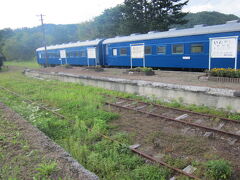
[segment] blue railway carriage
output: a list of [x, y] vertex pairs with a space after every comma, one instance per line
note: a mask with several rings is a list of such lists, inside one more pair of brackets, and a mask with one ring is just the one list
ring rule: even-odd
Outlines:
[[[104, 65], [111, 66], [140, 66], [153, 67], [176, 68], [190, 68], [205, 69], [209, 68], [209, 42], [211, 38], [232, 37], [237, 38], [238, 43], [237, 56], [237, 60], [234, 58], [210, 58], [210, 64], [211, 68], [233, 68], [236, 66], [239, 70], [240, 66], [240, 48], [239, 44], [240, 28], [240, 23], [237, 21], [230, 21], [225, 24], [211, 26], [197, 25], [192, 28], [184, 29], [171, 29], [165, 32], [150, 32], [146, 34], [133, 34], [129, 36], [118, 37], [107, 39], [103, 41], [103, 55], [104, 53], [103, 61]], [[138, 46], [138, 52], [134, 56], [132, 52], [134, 46]], [[142, 52], [143, 56], [140, 56]]]
[[[65, 64], [89, 66], [97, 65], [101, 65], [102, 63], [102, 53], [101, 55], [102, 50], [100, 46], [102, 40], [100, 39], [95, 39], [97, 40], [79, 42], [64, 44], [49, 46], [47, 46], [47, 55], [45, 52], [44, 47], [39, 48], [36, 50], [37, 56], [37, 60], [39, 64], [44, 65], [48, 64], [49, 65], [61, 65]], [[46, 54], [47, 56], [49, 58], [46, 58]]]

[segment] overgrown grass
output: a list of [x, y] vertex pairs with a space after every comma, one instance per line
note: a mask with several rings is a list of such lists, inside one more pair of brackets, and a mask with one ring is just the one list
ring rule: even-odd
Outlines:
[[[106, 91], [101, 89], [69, 83], [46, 81], [41, 81], [24, 77], [18, 72], [9, 72], [1, 74], [0, 84], [14, 91], [24, 95], [28, 98], [41, 103], [50, 105], [51, 107], [55, 107], [57, 111], [69, 118], [67, 119], [61, 119], [48, 112], [40, 110], [37, 104], [30, 104], [25, 102], [21, 99], [9, 94], [4, 91], [0, 90], [0, 100], [21, 114], [33, 124], [43, 131], [51, 138], [67, 150], [77, 160], [88, 169], [96, 173], [102, 179], [166, 179], [170, 177], [170, 171], [162, 167], [146, 164], [144, 160], [130, 152], [128, 145], [132, 144], [129, 139], [127, 134], [122, 133], [110, 134], [110, 127], [107, 123], [119, 116], [113, 113], [107, 112], [103, 109], [104, 97], [98, 94]], [[125, 145], [121, 145], [117, 143], [101, 138], [100, 133], [110, 136]]]
[[[131, 98], [139, 100], [146, 102], [154, 103], [162, 105], [167, 107], [180, 108], [178, 109], [189, 110], [195, 112], [208, 114], [231, 119], [238, 120], [240, 121], [240, 114], [238, 113], [232, 113], [230, 112], [232, 108], [230, 107], [228, 107], [228, 111], [224, 110], [219, 110], [214, 108], [206, 107], [208, 106], [203, 106], [193, 105], [195, 104], [190, 105], [184, 104], [182, 99], [177, 99], [170, 102], [166, 102], [162, 100], [160, 100], [153, 96], [149, 98], [132, 94], [122, 93], [118, 93], [119, 96], [127, 98]], [[114, 95], [116, 95], [116, 93], [111, 93]]]
[[7, 66], [16, 66], [30, 68], [40, 68], [40, 65], [36, 62], [38, 61], [8, 61], [4, 62], [4, 65]]

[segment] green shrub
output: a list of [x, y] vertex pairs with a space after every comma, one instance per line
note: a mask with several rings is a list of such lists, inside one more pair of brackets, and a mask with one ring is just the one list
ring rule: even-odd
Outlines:
[[38, 171], [38, 176], [41, 177], [47, 177], [51, 175], [51, 174], [57, 170], [57, 163], [55, 162], [51, 162], [47, 163], [43, 163], [39, 164], [39, 167], [35, 169]]
[[206, 173], [207, 177], [211, 178], [215, 180], [225, 180], [229, 179], [232, 173], [232, 169], [229, 162], [224, 160], [211, 160], [206, 163], [207, 172]]
[[63, 67], [67, 69], [71, 69], [73, 67], [69, 64], [64, 64]]
[[240, 78], [240, 70], [231, 69], [231, 68], [226, 69], [222, 68], [215, 68], [213, 69], [209, 70], [211, 71], [206, 72], [212, 76], [223, 77], [237, 78]]
[[135, 72], [153, 72], [153, 69], [148, 67], [137, 67], [132, 69], [131, 69], [128, 71]]

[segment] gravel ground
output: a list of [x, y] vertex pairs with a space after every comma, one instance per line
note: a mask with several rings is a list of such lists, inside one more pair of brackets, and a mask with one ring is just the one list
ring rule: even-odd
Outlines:
[[216, 88], [223, 88], [236, 90], [240, 90], [240, 84], [234, 83], [224, 83], [220, 82], [204, 81], [197, 79], [201, 76], [203, 76], [206, 74], [202, 72], [195, 72], [177, 71], [155, 70], [155, 75], [153, 76], [134, 75], [126, 74], [126, 69], [112, 68], [104, 68], [104, 72], [97, 72], [91, 69], [86, 69], [86, 67], [73, 67], [68, 69], [68, 68], [58, 66], [56, 67], [43, 68], [39, 69], [39, 71], [48, 72], [62, 72], [74, 74], [80, 75], [78, 74], [84, 75], [95, 76], [110, 77], [127, 79], [151, 81], [158, 82], [176, 84], [184, 85], [201, 86]]

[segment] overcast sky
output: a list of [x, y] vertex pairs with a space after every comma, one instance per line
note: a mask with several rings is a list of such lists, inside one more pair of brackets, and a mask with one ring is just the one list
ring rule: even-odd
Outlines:
[[[0, 17], [0, 29], [11, 27], [10, 28], [32, 27], [40, 24], [39, 17], [36, 16], [41, 13], [45, 15], [44, 23], [64, 24], [79, 23], [84, 21], [89, 20], [95, 16], [99, 15], [104, 9], [112, 7], [123, 2], [125, 0], [2, 0], [1, 4]], [[239, 0], [190, 0], [188, 5], [183, 10], [188, 12], [211, 11], [219, 11], [219, 12], [235, 14], [235, 15], [240, 16], [240, 4]]]

